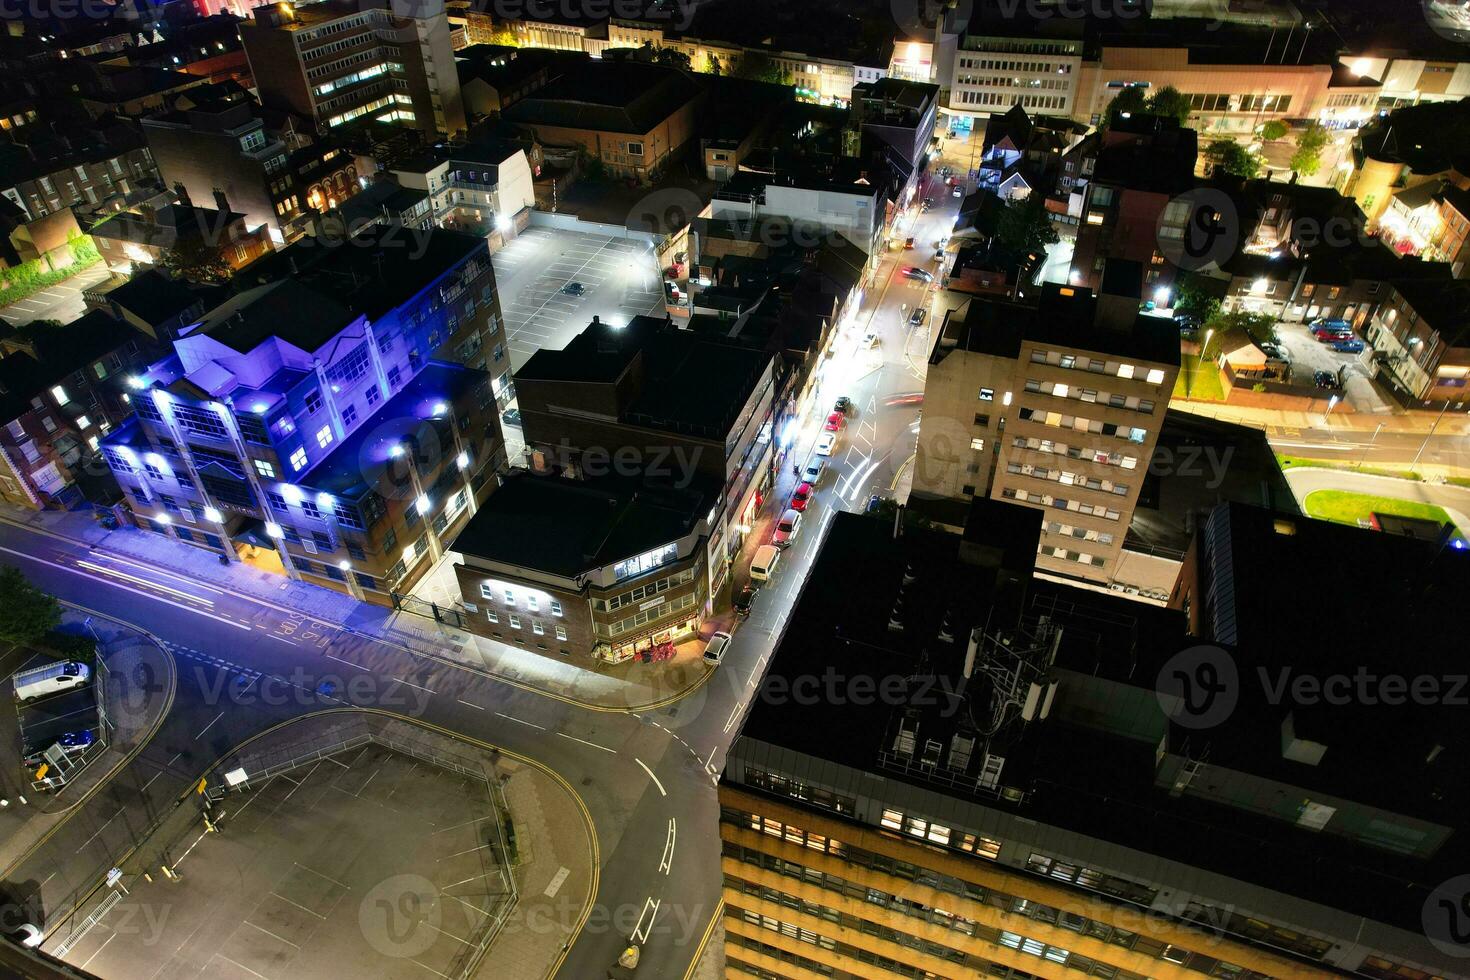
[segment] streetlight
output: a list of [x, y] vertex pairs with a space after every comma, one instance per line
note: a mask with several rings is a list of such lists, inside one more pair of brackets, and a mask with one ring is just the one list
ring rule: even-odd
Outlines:
[[1368, 443], [1365, 447], [1363, 454], [1359, 461], [1358, 466], [1359, 470], [1363, 466], [1375, 441], [1377, 436], [1385, 424], [1380, 421], [1377, 425]]
[[1412, 471], [1419, 461], [1426, 448], [1428, 443], [1447, 411], [1449, 406], [1448, 399], [1444, 405], [1429, 429], [1414, 458], [1410, 465], [1410, 471]]

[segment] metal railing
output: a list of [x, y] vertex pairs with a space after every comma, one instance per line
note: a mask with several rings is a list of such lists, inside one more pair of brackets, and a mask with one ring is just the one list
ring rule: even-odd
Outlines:
[[71, 949], [83, 940], [94, 926], [101, 921], [122, 898], [123, 892], [112, 890], [54, 950], [52, 954], [58, 958], [64, 958]]

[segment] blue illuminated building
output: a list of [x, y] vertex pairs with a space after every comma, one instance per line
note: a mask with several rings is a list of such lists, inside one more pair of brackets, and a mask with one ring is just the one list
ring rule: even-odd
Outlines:
[[505, 459], [496, 402], [509, 400], [506, 346], [494, 277], [484, 239], [443, 230], [416, 232], [379, 226], [345, 242], [327, 243], [307, 238], [252, 265], [234, 279], [234, 293], [179, 333], [171, 355], [130, 381], [136, 415], [104, 440], [104, 452], [139, 526], [250, 564], [383, 602], [404, 591], [443, 554], [443, 546], [496, 484]]

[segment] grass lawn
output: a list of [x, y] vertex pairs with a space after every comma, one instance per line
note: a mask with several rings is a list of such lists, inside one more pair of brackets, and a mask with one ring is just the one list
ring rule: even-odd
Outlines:
[[[1411, 470], [1405, 465], [1401, 467], [1368, 465], [1359, 466], [1350, 461], [1345, 461], [1307, 458], [1277, 453], [1276, 458], [1283, 471], [1294, 468], [1321, 468], [1385, 476], [1417, 481], [1423, 479], [1420, 473]], [[1446, 482], [1456, 482], [1452, 479]]]
[[[1374, 512], [1412, 518], [1431, 520], [1441, 524], [1453, 523], [1447, 513], [1439, 506], [1396, 498], [1334, 490], [1320, 490], [1309, 493], [1304, 502], [1304, 508], [1309, 516], [1357, 526], [1360, 520], [1369, 521]], [[1458, 529], [1457, 537], [1463, 538], [1463, 531]]]
[[1189, 398], [1201, 400], [1223, 401], [1225, 397], [1220, 381], [1218, 368], [1210, 361], [1202, 366], [1198, 355], [1182, 355], [1180, 372], [1176, 379], [1173, 396], [1177, 398]]

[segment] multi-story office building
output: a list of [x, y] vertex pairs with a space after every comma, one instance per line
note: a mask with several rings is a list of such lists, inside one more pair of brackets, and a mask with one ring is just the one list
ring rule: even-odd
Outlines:
[[[1437, 921], [1436, 887], [1464, 864], [1464, 789], [1452, 761], [1466, 743], [1457, 708], [1444, 704], [1275, 697], [1255, 674], [1441, 677], [1450, 666], [1458, 616], [1451, 603], [1413, 603], [1419, 590], [1464, 588], [1465, 562], [1431, 544], [1226, 504], [1200, 526], [1201, 547], [1171, 609], [1036, 578], [1031, 565], [1043, 515], [977, 499], [961, 536], [844, 513], [834, 519], [728, 757], [719, 788], [726, 964], [732, 976], [889, 977], [1325, 978], [1345, 974], [1378, 979], [1463, 976], [1463, 940]], [[1281, 610], [1278, 583], [1312, 577], [1327, 563], [1394, 552], [1388, 599], [1326, 623], [1312, 610]], [[1203, 660], [1237, 670], [1241, 681], [1208, 717], [1171, 681]]]
[[402, 227], [376, 226], [347, 241], [305, 240], [263, 259], [236, 280], [236, 294], [207, 313], [174, 341], [172, 354], [132, 380], [135, 417], [106, 439], [106, 457], [140, 526], [263, 568], [385, 603], [393, 591], [405, 592], [494, 485], [505, 460], [489, 370], [508, 363], [493, 273], [483, 239], [437, 230], [412, 236]]
[[976, 24], [961, 38], [953, 59], [953, 76], [945, 81], [946, 100], [942, 109], [952, 131], [969, 132], [988, 115], [1004, 113], [1018, 104], [1030, 114], [1070, 117], [1076, 112], [1077, 87], [1084, 55], [1081, 21], [1075, 18], [1053, 17], [1024, 21], [1025, 30], [1018, 30], [1016, 21], [998, 16], [984, 25]]
[[431, 134], [454, 135], [466, 126], [448, 21], [441, 0], [405, 5], [363, 0], [319, 0], [311, 3], [256, 6], [252, 20], [240, 24], [240, 33], [262, 103], [269, 108], [292, 112], [314, 121], [322, 133], [354, 120], [393, 122]]
[[708, 595], [716, 594], [757, 510], [757, 498], [771, 484], [774, 443], [771, 426], [774, 391], [772, 354], [677, 329], [668, 321], [637, 315], [623, 328], [596, 319], [562, 350], [539, 349], [514, 376], [530, 468], [584, 479], [610, 473], [641, 476], [687, 487], [700, 479], [717, 487], [706, 521], [710, 528]]
[[614, 474], [572, 481], [551, 475], [510, 477], [486, 502], [450, 546], [460, 560], [455, 569], [471, 629], [494, 639], [558, 656], [583, 656], [619, 663], [659, 645], [677, 642], [694, 634], [710, 610], [709, 565], [724, 563], [724, 553], [711, 551], [711, 515], [717, 512], [720, 487], [713, 480], [697, 479], [677, 488], [668, 480], [646, 481], [634, 476]]
[[101, 311], [93, 311], [62, 327], [25, 328], [0, 333], [0, 501], [33, 509], [74, 504], [82, 497], [76, 480], [82, 464], [98, 449], [99, 440], [128, 416], [130, 395], [126, 380], [154, 348], [151, 338]]
[[914, 496], [966, 500], [983, 497], [1026, 504], [1044, 510], [1039, 563], [1044, 570], [1095, 581], [1108, 581], [1116, 569], [1179, 368], [1178, 329], [1166, 318], [1140, 314], [1136, 265], [1111, 266], [1101, 296], [1081, 287], [1046, 286], [1036, 306], [980, 298], [964, 299], [944, 316], [930, 357], [913, 480]]

